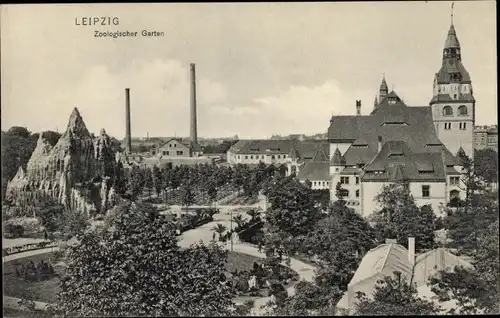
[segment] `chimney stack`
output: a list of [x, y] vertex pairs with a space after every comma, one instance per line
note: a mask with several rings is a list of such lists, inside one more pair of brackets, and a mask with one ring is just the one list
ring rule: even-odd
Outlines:
[[382, 136], [379, 135], [378, 138], [378, 152], [380, 152], [382, 147]]
[[414, 237], [410, 237], [409, 239], [408, 237], [408, 259], [411, 266], [414, 266], [415, 262], [415, 239]]
[[125, 91], [126, 105], [126, 124], [125, 149], [127, 154], [131, 154], [131, 126], [130, 105], [130, 89], [126, 87]]
[[356, 115], [359, 116], [361, 115], [361, 100], [356, 100]]
[[192, 143], [196, 144], [197, 142], [197, 130], [196, 97], [196, 83], [195, 64], [191, 62], [190, 67], [191, 86], [190, 97], [190, 139]]

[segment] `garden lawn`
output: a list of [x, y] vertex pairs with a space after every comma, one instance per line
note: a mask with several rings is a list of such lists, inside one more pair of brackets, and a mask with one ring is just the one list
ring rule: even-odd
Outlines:
[[26, 318], [45, 318], [52, 317], [51, 315], [44, 312], [38, 310], [34, 312], [25, 311], [17, 309], [4, 308], [3, 311], [3, 317], [7, 317]]
[[[59, 278], [55, 277], [48, 280], [36, 282], [27, 281], [21, 278], [17, 278], [15, 272], [15, 268], [32, 261], [36, 264], [42, 260], [46, 261], [49, 260], [57, 274], [62, 274], [62, 269], [55, 265], [56, 261], [51, 260], [52, 253], [46, 253], [11, 261], [4, 264], [3, 282], [4, 286], [4, 295], [20, 298], [51, 303], [56, 302], [57, 296], [59, 289]], [[226, 267], [228, 273], [238, 270], [238, 272], [245, 270], [250, 271], [253, 267], [254, 261], [261, 265], [264, 259], [253, 256], [229, 251]], [[257, 297], [248, 297], [244, 296], [236, 298], [239, 300], [254, 299]], [[286, 288], [294, 283], [284, 286]], [[298, 273], [293, 274], [298, 277]]]
[[[46, 280], [35, 282], [25, 280], [16, 276], [15, 269], [17, 266], [20, 270], [22, 264], [25, 264], [32, 261], [36, 264], [42, 260], [46, 261], [49, 260], [52, 253], [41, 254], [15, 260], [4, 263], [3, 280], [4, 288], [3, 293], [8, 296], [51, 303], [56, 301], [56, 295], [59, 289], [59, 278], [56, 277]], [[61, 274], [61, 269], [57, 266], [55, 266], [55, 261], [50, 260], [51, 263], [56, 273]]]

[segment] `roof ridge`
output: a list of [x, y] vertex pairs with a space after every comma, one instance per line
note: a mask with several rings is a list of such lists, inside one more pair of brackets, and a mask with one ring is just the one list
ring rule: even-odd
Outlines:
[[383, 262], [381, 268], [381, 270], [383, 270], [386, 264], [390, 253], [392, 249], [394, 243], [388, 243], [389, 247], [386, 254]]

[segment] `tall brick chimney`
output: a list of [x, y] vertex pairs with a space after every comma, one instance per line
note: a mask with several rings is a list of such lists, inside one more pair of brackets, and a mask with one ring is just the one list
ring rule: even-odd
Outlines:
[[125, 149], [127, 154], [131, 154], [131, 126], [130, 105], [130, 89], [126, 87], [125, 91], [126, 107], [126, 122]]
[[190, 97], [190, 138], [191, 142], [196, 144], [197, 142], [197, 126], [196, 93], [196, 83], [195, 64], [191, 62], [190, 67], [191, 86]]

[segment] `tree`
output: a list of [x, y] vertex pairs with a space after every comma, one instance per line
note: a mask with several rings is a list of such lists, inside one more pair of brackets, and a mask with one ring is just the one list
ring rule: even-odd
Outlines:
[[402, 245], [406, 245], [409, 237], [415, 237], [416, 244], [415, 249], [434, 248], [435, 228], [435, 223], [436, 217], [430, 206], [424, 206], [419, 209], [416, 205], [414, 199], [406, 185], [402, 183], [394, 183], [384, 187], [375, 199], [381, 208], [373, 214], [372, 220], [379, 242], [383, 242], [387, 238], [396, 238], [397, 242]]
[[321, 216], [319, 210], [314, 206], [312, 190], [303, 185], [296, 178], [284, 178], [277, 181], [267, 196], [271, 207], [266, 212], [266, 220], [268, 224], [275, 227], [280, 231], [287, 233], [293, 236], [309, 233], [315, 223]]
[[481, 150], [475, 150], [474, 159], [474, 166], [476, 175], [482, 179], [489, 183], [498, 182], [498, 154], [495, 150], [491, 149], [483, 149]]
[[114, 167], [113, 179], [112, 184], [117, 194], [121, 195], [124, 194], [127, 188], [127, 183], [124, 172], [123, 164], [119, 161]]
[[484, 188], [476, 174], [474, 168], [474, 164], [471, 158], [467, 156], [461, 147], [457, 153], [457, 157], [462, 167], [462, 178], [461, 180], [465, 187], [461, 190], [465, 190], [466, 194], [466, 198], [465, 200], [466, 206], [472, 206], [475, 204], [470, 200], [474, 199], [472, 195], [485, 189]]
[[10, 128], [9, 129], [7, 133], [12, 136], [17, 136], [22, 138], [26, 138], [30, 137], [31, 133], [26, 127], [14, 126]]
[[242, 216], [243, 215], [238, 214], [238, 215], [233, 216], [232, 221], [236, 223], [238, 228], [241, 228], [243, 225], [245, 221]]
[[329, 278], [334, 280], [339, 289], [346, 290], [347, 286], [363, 257], [367, 251], [376, 246], [375, 233], [366, 220], [353, 210], [341, 205], [332, 204], [328, 209], [328, 213], [326, 217], [317, 222], [313, 229], [308, 236], [304, 245], [309, 255], [314, 255], [318, 259], [320, 272], [328, 273]]
[[425, 300], [418, 297], [416, 289], [408, 284], [405, 280], [401, 278], [400, 273], [394, 272], [394, 278], [387, 276], [377, 282], [373, 294], [373, 298], [369, 298], [366, 294], [360, 293], [356, 296], [357, 302], [355, 306], [356, 315], [410, 315], [434, 315], [440, 313], [440, 308], [430, 301]]
[[210, 204], [211, 205], [214, 203], [217, 197], [217, 188], [213, 181], [210, 181], [207, 188], [207, 194], [209, 198]]
[[466, 253], [470, 253], [476, 249], [479, 245], [478, 241], [480, 232], [498, 219], [498, 191], [491, 191], [489, 190], [472, 194], [468, 203], [464, 201], [461, 206], [455, 209], [448, 209], [444, 222], [448, 238], [452, 240], [451, 246], [459, 248]]
[[227, 230], [227, 227], [222, 224], [219, 223], [211, 229], [219, 235], [219, 242], [220, 240], [221, 242], [223, 233]]
[[65, 240], [68, 240], [74, 237], [83, 233], [90, 224], [87, 216], [82, 211], [78, 210], [73, 210], [65, 209], [59, 224], [59, 228], [61, 231]]
[[48, 196], [43, 196], [39, 201], [36, 208], [39, 211], [35, 213], [41, 220], [42, 223], [48, 232], [52, 232], [56, 231], [59, 227], [64, 213], [64, 207], [56, 200]]
[[496, 221], [489, 225], [486, 229], [480, 230], [479, 238], [477, 242], [477, 249], [474, 254], [473, 268], [465, 268], [461, 266], [457, 266], [452, 270], [439, 271], [435, 276], [429, 279], [432, 291], [438, 295], [440, 301], [446, 301], [453, 299], [457, 302], [458, 308], [450, 311], [451, 314], [496, 314], [500, 313], [500, 300], [499, 245], [499, 222], [497, 217]]
[[260, 211], [257, 209], [251, 209], [246, 212], [251, 218], [251, 222], [254, 222], [260, 215]]
[[194, 194], [191, 186], [188, 181], [187, 183], [182, 184], [180, 191], [181, 194], [180, 194], [183, 205], [187, 208], [194, 203]]
[[159, 166], [154, 165], [152, 172], [153, 182], [153, 186], [155, 190], [157, 197], [159, 197], [161, 192], [163, 181], [163, 175], [161, 171], [158, 167]]
[[151, 170], [148, 168], [146, 168], [143, 173], [144, 175], [144, 185], [145, 187], [148, 191], [148, 195], [151, 196], [151, 193], [154, 186], [152, 170]]
[[142, 194], [143, 188], [144, 190], [145, 180], [144, 171], [142, 171], [139, 167], [135, 166], [133, 166], [133, 167], [129, 172], [127, 191], [128, 194], [132, 200], [136, 200], [140, 194]]
[[57, 312], [65, 316], [213, 316], [230, 315], [234, 294], [231, 286], [226, 282], [225, 273], [226, 252], [214, 244], [207, 246], [199, 244], [181, 251], [177, 243], [174, 224], [160, 217], [159, 213], [151, 206], [127, 202], [121, 213], [117, 213], [110, 228], [100, 233], [88, 231], [78, 237], [78, 243], [68, 247], [66, 276], [62, 278], [56, 307]]

